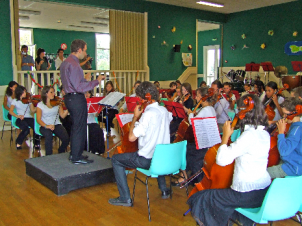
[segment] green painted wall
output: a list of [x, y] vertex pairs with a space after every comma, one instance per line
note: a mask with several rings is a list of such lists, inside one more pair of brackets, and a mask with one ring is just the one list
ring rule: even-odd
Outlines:
[[[198, 32], [198, 69], [198, 74], [203, 74], [203, 48], [204, 46], [217, 45], [221, 45], [221, 30], [219, 29], [214, 29], [216, 30], [202, 31]], [[215, 39], [217, 40], [212, 40]]]
[[[62, 43], [66, 43], [67, 44], [67, 48], [64, 52], [64, 53], [70, 54], [70, 46], [72, 41], [76, 39], [80, 39], [84, 40], [87, 44], [87, 54], [89, 54], [94, 60], [92, 64], [92, 68], [95, 69], [95, 34], [96, 33], [90, 32], [65, 31], [63, 30], [41, 29], [33, 29], [34, 39], [34, 44], [36, 44], [36, 50], [39, 48], [43, 48], [48, 53], [56, 53], [57, 51], [60, 47]], [[55, 70], [55, 65], [53, 61], [51, 70]]]
[[11, 36], [10, 15], [10, 2], [8, 1], [1, 1], [0, 26], [1, 35], [0, 39], [1, 53], [1, 60], [0, 81], [0, 85], [7, 85], [13, 78], [12, 63], [12, 59], [11, 42], [12, 44]]
[[[196, 66], [196, 19], [208, 21], [221, 22], [225, 22], [226, 16], [222, 14], [198, 10], [150, 2], [139, 0], [101, 0], [48, 0], [46, 1], [59, 2], [92, 6], [138, 12], [148, 12], [148, 63], [150, 70], [150, 80], [170, 80], [177, 79], [183, 72], [186, 68], [182, 63], [181, 52], [186, 53], [191, 52], [193, 55], [193, 66]], [[172, 50], [174, 44], [179, 44], [183, 40], [180, 52], [176, 53]], [[172, 34], [171, 30], [174, 25], [176, 28], [176, 32]], [[189, 52], [188, 48], [189, 43], [193, 46], [193, 49]], [[168, 46], [162, 45], [163, 40], [167, 42]], [[159, 30], [158, 26], [162, 26]]]
[[[284, 53], [284, 45], [290, 41], [302, 41], [302, 28], [301, 23], [302, 19], [302, 15], [301, 11], [302, 7], [302, 1], [300, 0], [299, 1], [290, 3], [273, 6], [238, 13], [230, 14], [228, 17], [228, 21], [224, 26], [223, 65], [227, 67], [238, 66], [242, 66], [253, 61], [257, 63], [267, 61], [271, 61], [274, 66], [285, 65], [289, 70], [289, 74], [293, 73], [291, 61], [302, 61], [302, 56], [289, 56]], [[291, 36], [296, 29], [299, 32], [298, 37]], [[267, 47], [263, 51], [260, 47], [261, 43], [265, 43]], [[274, 35], [269, 37], [268, 33], [269, 30], [274, 30]], [[242, 48], [245, 43], [250, 48], [242, 49]], [[231, 45], [235, 45], [236, 49], [231, 51]], [[241, 34], [246, 34], [246, 39], [241, 38]], [[224, 62], [226, 59], [228, 63]]]

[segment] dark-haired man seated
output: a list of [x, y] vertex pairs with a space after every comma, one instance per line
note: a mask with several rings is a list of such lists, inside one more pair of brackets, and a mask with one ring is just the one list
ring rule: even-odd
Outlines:
[[[151, 94], [152, 103], [147, 106], [144, 110], [137, 106], [134, 111], [134, 116], [130, 127], [129, 136], [129, 141], [134, 141], [138, 138], [138, 143], [139, 151], [132, 153], [127, 153], [114, 155], [112, 158], [113, 169], [120, 196], [117, 198], [109, 199], [110, 204], [114, 205], [131, 207], [133, 205], [131, 199], [125, 171], [125, 168], [138, 168], [149, 169], [155, 148], [157, 144], [166, 144], [170, 143], [170, 137], [169, 126], [173, 116], [164, 107], [160, 106], [157, 101], [159, 94], [155, 85], [149, 82], [144, 82], [136, 88], [136, 96], [144, 100], [147, 93]], [[165, 176], [158, 176], [158, 184], [159, 188], [162, 192], [162, 198], [165, 199], [170, 197], [170, 191], [166, 186]]]

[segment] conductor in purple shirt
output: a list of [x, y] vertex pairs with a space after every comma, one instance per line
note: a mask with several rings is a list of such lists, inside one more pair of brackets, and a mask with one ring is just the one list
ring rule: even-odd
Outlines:
[[78, 61], [82, 59], [86, 56], [87, 45], [85, 41], [81, 40], [74, 40], [71, 44], [71, 53], [67, 59], [61, 64], [60, 68], [61, 80], [66, 94], [64, 97], [64, 101], [67, 108], [70, 114], [72, 122], [70, 139], [71, 147], [71, 151], [69, 159], [72, 163], [77, 164], [85, 164], [92, 163], [94, 160], [89, 160], [87, 156], [82, 156], [83, 153], [87, 131], [87, 104], [86, 99], [84, 95], [85, 92], [91, 90], [98, 85], [101, 80], [104, 80], [105, 76], [98, 76], [97, 80], [88, 81], [84, 78], [84, 74], [82, 69]]

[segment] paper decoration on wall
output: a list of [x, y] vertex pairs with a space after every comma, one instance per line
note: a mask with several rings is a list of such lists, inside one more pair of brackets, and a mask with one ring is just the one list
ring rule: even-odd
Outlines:
[[244, 44], [242, 49], [249, 48], [246, 44]]
[[155, 39], [155, 35], [153, 35], [152, 38]]
[[274, 31], [273, 30], [269, 30], [268, 33], [268, 35], [273, 36], [274, 35]]
[[262, 48], [260, 49], [265, 49], [266, 48], [266, 44], [264, 43], [262, 43], [260, 47]]
[[228, 63], [227, 59], [226, 61], [225, 59], [225, 63]]
[[297, 37], [298, 35], [298, 31], [294, 31], [293, 33], [293, 37]]
[[183, 40], [181, 40], [180, 44], [183, 44]]
[[287, 55], [302, 55], [302, 41], [293, 41], [289, 42], [285, 44], [285, 48], [284, 50]]
[[217, 38], [213, 38], [212, 41], [217, 41]]
[[165, 40], [160, 44], [163, 45], [168, 46], [168, 45]]
[[173, 34], [176, 30], [176, 27], [174, 25], [173, 28], [172, 27], [171, 31]]
[[162, 26], [158, 25], [158, 29], [162, 28], [160, 27]]
[[192, 45], [189, 45], [188, 48], [190, 50], [192, 50]]
[[236, 49], [235, 45], [232, 45], [231, 48], [231, 50], [235, 50]]
[[246, 35], [244, 34], [242, 34], [241, 37], [242, 39], [246, 39]]
[[192, 53], [182, 53], [182, 57], [183, 65], [188, 67], [191, 66], [192, 66]]

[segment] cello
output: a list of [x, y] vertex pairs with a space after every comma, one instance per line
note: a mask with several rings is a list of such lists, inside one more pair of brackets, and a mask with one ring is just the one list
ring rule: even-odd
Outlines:
[[[192, 195], [199, 191], [207, 189], [220, 189], [230, 187], [232, 182], [235, 161], [227, 166], [220, 166], [216, 164], [216, 160], [217, 152], [221, 144], [217, 144], [210, 148], [207, 152], [204, 159], [204, 167], [201, 169], [204, 173], [204, 177], [200, 182], [195, 184], [195, 186], [188, 196], [188, 199]], [[254, 107], [254, 100], [250, 97], [248, 97], [243, 101], [246, 106], [240, 109], [239, 113], [237, 113], [231, 125], [232, 129], [235, 127], [239, 119], [242, 120], [247, 112], [251, 111]]]
[[[176, 133], [176, 137], [173, 143], [176, 143], [181, 141], [186, 140], [190, 143], [191, 143], [195, 142], [193, 130], [192, 125], [190, 125], [188, 117], [185, 117], [181, 122]], [[198, 108], [201, 104], [204, 101], [208, 98], [213, 96], [214, 94], [214, 89], [209, 87], [208, 92], [204, 97], [203, 96], [197, 105], [194, 109], [192, 113], [195, 114]], [[190, 96], [189, 94], [187, 98], [191, 97]]]
[[273, 108], [268, 104], [270, 104], [272, 100], [274, 95], [280, 95], [283, 91], [288, 89], [289, 87], [288, 83], [283, 85], [284, 87], [276, 91], [272, 97], [265, 103], [264, 102], [265, 111], [268, 117], [268, 120], [271, 121], [273, 120], [275, 116], [275, 112]]
[[[132, 142], [130, 142], [128, 136], [129, 138], [130, 127], [132, 122], [127, 122], [121, 129], [121, 145], [117, 147], [118, 154], [135, 152], [138, 151], [138, 138], [136, 141]], [[141, 100], [141, 102], [139, 103], [137, 103], [137, 105], [141, 105], [141, 109], [143, 109], [143, 110], [150, 104], [154, 103], [156, 101], [151, 99], [151, 95], [152, 94], [148, 93], [145, 95], [145, 99]]]

